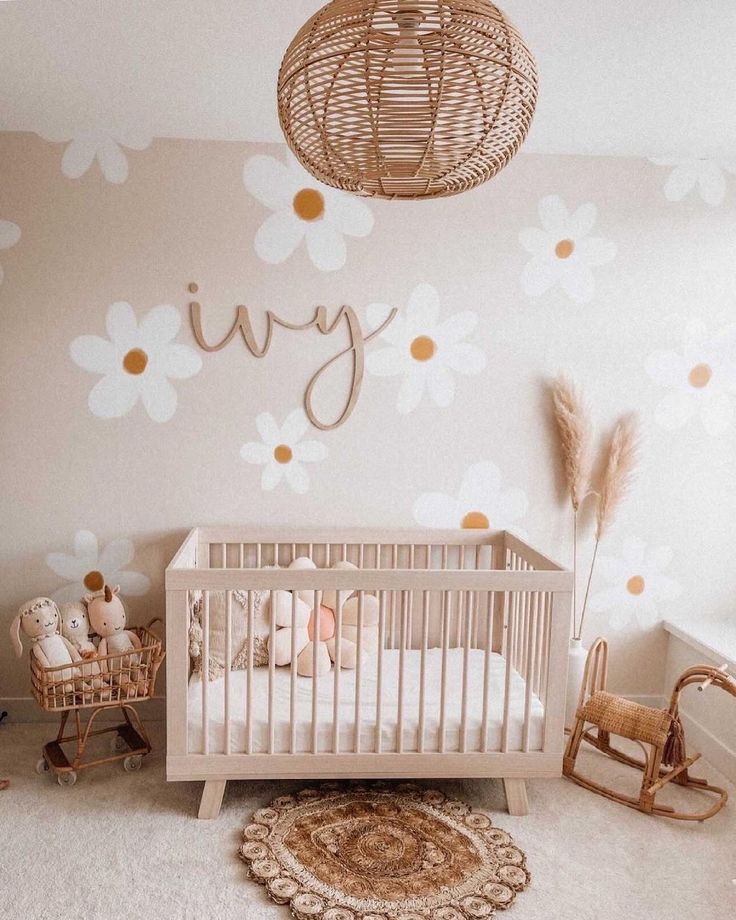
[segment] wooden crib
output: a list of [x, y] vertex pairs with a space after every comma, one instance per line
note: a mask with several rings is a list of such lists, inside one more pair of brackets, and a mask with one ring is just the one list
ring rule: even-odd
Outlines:
[[[251, 531], [235, 527], [193, 528], [167, 569], [167, 779], [205, 781], [198, 817], [216, 817], [228, 779], [412, 777], [498, 777], [503, 779], [510, 813], [527, 813], [525, 779], [561, 775], [572, 574], [509, 533], [476, 530], [404, 532], [372, 531], [335, 532]], [[328, 674], [309, 678], [297, 674], [295, 665], [252, 667], [237, 672], [230, 667], [234, 592], [240, 592], [252, 637], [254, 597], [279, 590], [316, 592], [330, 590], [355, 592], [361, 610], [364, 596], [378, 598], [378, 651], [369, 657], [362, 653], [359, 632], [356, 670], [333, 668]], [[221, 676], [210, 681], [207, 612], [212, 592], [223, 592], [226, 599], [225, 667]], [[193, 593], [202, 591], [203, 673], [193, 673], [189, 655], [189, 627]], [[299, 556], [310, 557], [319, 568], [304, 570], [284, 568]], [[329, 568], [342, 559], [353, 563], [358, 569]]]

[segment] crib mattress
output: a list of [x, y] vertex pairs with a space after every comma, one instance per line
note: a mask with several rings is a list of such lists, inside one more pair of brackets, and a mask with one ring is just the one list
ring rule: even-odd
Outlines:
[[[463, 649], [448, 649], [445, 709], [445, 752], [458, 752], [461, 748], [461, 717]], [[399, 650], [385, 650], [383, 656], [381, 752], [397, 751]], [[418, 750], [420, 667], [420, 651], [411, 649], [404, 653], [403, 751]], [[439, 752], [439, 733], [441, 706], [441, 649], [427, 649], [426, 658], [424, 751]], [[481, 750], [483, 707], [484, 651], [470, 649], [468, 667], [468, 698], [466, 720], [466, 751]], [[490, 655], [487, 751], [501, 751], [506, 661], [499, 653]], [[361, 677], [360, 728], [360, 752], [376, 751], [377, 662], [375, 658], [364, 661]], [[266, 753], [269, 749], [268, 701], [269, 697], [269, 668], [260, 666], [252, 671], [253, 712], [252, 727], [252, 753]], [[273, 690], [274, 753], [290, 752], [290, 668], [275, 668]], [[246, 751], [246, 717], [247, 671], [233, 671], [230, 676], [230, 734], [232, 754]], [[342, 670], [340, 682], [339, 745], [341, 753], [354, 751], [356, 671]], [[312, 709], [313, 679], [299, 676], [296, 689], [296, 752], [312, 752]], [[209, 753], [225, 753], [224, 705], [224, 676], [208, 683], [208, 715]], [[511, 671], [507, 751], [522, 751], [526, 685], [519, 672]], [[334, 671], [318, 678], [318, 752], [332, 752]], [[203, 752], [202, 682], [200, 673], [191, 675], [188, 691], [188, 744], [190, 753]], [[539, 698], [532, 693], [528, 750], [542, 750], [544, 708]]]

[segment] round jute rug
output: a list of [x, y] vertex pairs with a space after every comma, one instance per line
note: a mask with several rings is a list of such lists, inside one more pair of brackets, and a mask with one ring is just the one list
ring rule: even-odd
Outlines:
[[442, 792], [409, 784], [371, 786], [327, 784], [278, 798], [256, 812], [244, 830], [240, 856], [248, 866], [250, 876], [263, 885], [274, 902], [288, 905], [297, 920], [479, 920], [509, 906], [530, 880], [524, 853], [514, 845], [509, 834], [493, 825], [489, 816], [460, 801], [447, 799]]

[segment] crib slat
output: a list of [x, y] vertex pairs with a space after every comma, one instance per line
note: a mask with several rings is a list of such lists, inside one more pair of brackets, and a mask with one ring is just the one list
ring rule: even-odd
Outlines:
[[400, 614], [399, 666], [398, 687], [397, 725], [396, 748], [397, 753], [403, 753], [404, 719], [404, 678], [407, 622], [407, 591], [401, 591], [399, 604]]
[[429, 592], [425, 590], [422, 594], [422, 630], [420, 660], [420, 673], [418, 730], [417, 749], [421, 754], [424, 750], [425, 718], [426, 667], [426, 658], [429, 624], [429, 607], [430, 599]]
[[362, 716], [361, 703], [362, 665], [362, 637], [364, 614], [364, 591], [360, 590], [358, 594], [357, 640], [357, 653], [355, 687], [355, 708], [354, 731], [354, 751], [356, 754], [360, 753], [361, 743], [361, 720]]
[[533, 687], [533, 678], [535, 651], [536, 627], [538, 596], [537, 592], [533, 592], [530, 602], [529, 617], [527, 623], [526, 649], [523, 674], [525, 683], [524, 719], [522, 737], [522, 750], [526, 753], [529, 749], [531, 706]]
[[312, 606], [315, 618], [313, 630], [312, 651], [313, 660], [312, 691], [312, 753], [318, 753], [318, 718], [319, 714], [318, 705], [319, 699], [318, 694], [319, 690], [318, 657], [319, 643], [318, 639], [320, 627], [320, 593], [316, 589], [313, 593]]
[[488, 749], [489, 694], [490, 690], [490, 675], [492, 656], [493, 629], [495, 605], [495, 592], [491, 595], [493, 599], [489, 601], [486, 626], [484, 657], [483, 702], [481, 729], [481, 750], [485, 753]]
[[377, 679], [376, 702], [376, 728], [375, 749], [376, 753], [381, 753], [382, 745], [382, 724], [383, 702], [383, 660], [386, 637], [386, 591], [379, 591], [379, 628], [377, 658]]
[[473, 611], [472, 602], [472, 591], [460, 593], [465, 595], [464, 600], [466, 619], [464, 634], [465, 639], [463, 653], [461, 716], [461, 727], [460, 750], [464, 754], [467, 749], [467, 722], [469, 667], [470, 644], [471, 640]]
[[209, 591], [203, 591], [202, 619], [203, 639], [202, 664], [202, 714], [203, 754], [209, 754], [209, 720], [208, 709], [209, 687], [209, 649], [210, 645], [209, 634]]
[[275, 745], [274, 702], [275, 688], [275, 643], [276, 629], [275, 616], [273, 615], [274, 605], [274, 591], [270, 590], [270, 630], [269, 647], [274, 653], [269, 654], [268, 671], [268, 753], [274, 753]]
[[438, 745], [438, 752], [445, 753], [446, 707], [447, 687], [447, 666], [450, 626], [452, 613], [452, 596], [450, 591], [446, 590], [442, 592], [442, 646], [441, 669], [440, 710]]
[[243, 543], [240, 543], [238, 553], [238, 567], [242, 569], [244, 566], [244, 553], [245, 549]]
[[515, 614], [513, 596], [509, 603], [508, 592], [504, 592], [504, 599], [505, 674], [504, 685], [503, 717], [501, 739], [501, 752], [507, 752], [508, 744], [511, 678], [513, 669], [513, 662], [512, 658], [515, 639]]
[[252, 684], [253, 664], [254, 642], [254, 593], [250, 589], [247, 596], [248, 608], [248, 668], [246, 678], [246, 753], [252, 753]]
[[296, 753], [297, 706], [297, 650], [296, 617], [297, 603], [298, 595], [296, 591], [291, 591], [291, 644], [290, 667], [290, 750], [292, 754]]
[[337, 602], [335, 630], [335, 653], [333, 699], [333, 739], [332, 748], [334, 753], [338, 755], [340, 748], [340, 701], [341, 667], [342, 656], [341, 652], [342, 630], [342, 624], [343, 592], [337, 591]]
[[226, 756], [231, 753], [231, 734], [230, 727], [231, 723], [230, 706], [230, 687], [232, 652], [232, 591], [228, 590], [226, 593], [226, 620], [225, 653], [224, 692], [224, 709], [225, 739], [224, 748]]

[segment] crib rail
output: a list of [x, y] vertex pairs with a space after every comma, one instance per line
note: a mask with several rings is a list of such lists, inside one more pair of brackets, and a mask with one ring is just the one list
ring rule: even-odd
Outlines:
[[[239, 529], [217, 528], [192, 530], [167, 571], [168, 778], [195, 779], [277, 776], [500, 776], [557, 775], [561, 766], [571, 574], [511, 534], [457, 531], [435, 534], [367, 534], [307, 534], [259, 533], [253, 537]], [[326, 675], [317, 673], [318, 645], [312, 645], [314, 678], [297, 675], [297, 593], [291, 594], [292, 664], [277, 668], [272, 654], [266, 668], [252, 668], [253, 642], [248, 645], [249, 666], [237, 682], [231, 670], [234, 592], [244, 592], [249, 637], [253, 635], [254, 609], [259, 595], [272, 603], [277, 591], [309, 592], [313, 609], [318, 609], [323, 590], [336, 590], [334, 665]], [[225, 666], [221, 681], [209, 681], [210, 600], [214, 592], [225, 592]], [[190, 698], [188, 644], [190, 594], [202, 591], [203, 669]], [[354, 671], [340, 667], [346, 624], [343, 609], [349, 595], [357, 602], [357, 663]], [[364, 655], [364, 622], [368, 608], [377, 611], [375, 654]], [[303, 570], [263, 567], [288, 565], [297, 556], [309, 556], [320, 568]], [[359, 569], [329, 569], [342, 560], [354, 563]], [[271, 617], [268, 640], [273, 648], [277, 626]]]

